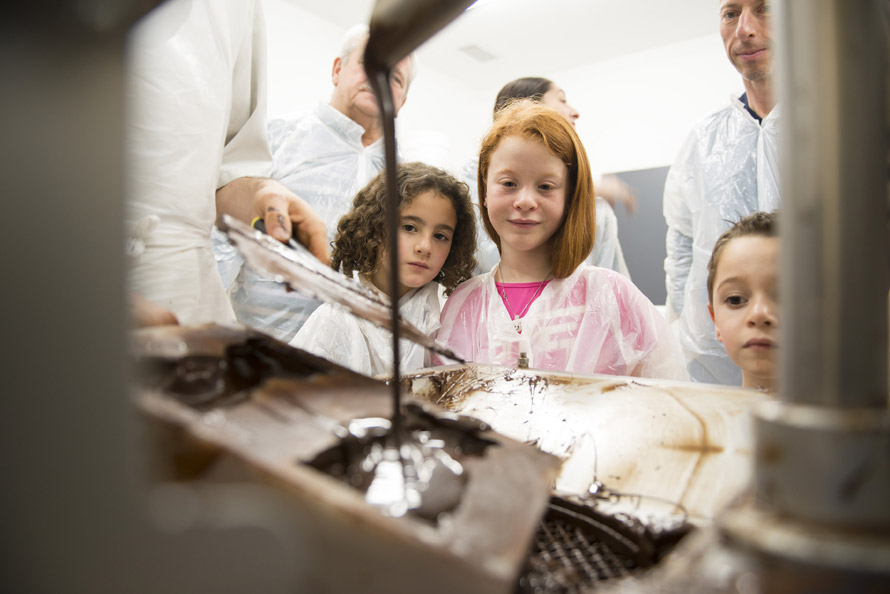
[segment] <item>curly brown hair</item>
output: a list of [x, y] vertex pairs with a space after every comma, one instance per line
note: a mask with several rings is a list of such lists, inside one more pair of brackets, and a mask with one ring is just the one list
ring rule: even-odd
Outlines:
[[[409, 205], [416, 196], [426, 191], [432, 190], [450, 200], [457, 215], [457, 221], [449, 255], [435, 280], [440, 283], [448, 295], [461, 282], [471, 277], [475, 266], [476, 231], [475, 216], [467, 185], [441, 169], [419, 162], [399, 164], [397, 171], [397, 182], [401, 209]], [[370, 277], [378, 270], [387, 242], [384, 214], [386, 187], [385, 171], [374, 178], [356, 195], [351, 209], [338, 223], [331, 260], [331, 267], [349, 276], [355, 271]]]

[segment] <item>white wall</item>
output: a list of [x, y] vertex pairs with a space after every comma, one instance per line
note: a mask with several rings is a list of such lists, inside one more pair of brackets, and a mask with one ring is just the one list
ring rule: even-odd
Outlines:
[[[597, 172], [632, 170], [669, 165], [693, 123], [713, 108], [726, 104], [730, 93], [742, 93], [740, 78], [727, 60], [718, 34], [569, 70], [527, 73], [551, 78], [566, 90], [569, 102], [582, 112], [577, 126]], [[423, 65], [422, 47], [418, 52], [418, 72], [405, 105], [397, 120], [401, 152], [406, 159], [424, 160], [456, 172], [476, 152], [479, 140], [490, 123], [491, 106], [497, 91], [507, 80], [493, 80], [487, 88], [471, 88], [461, 81]], [[328, 101], [331, 92], [330, 71], [346, 28], [322, 19], [283, 0], [264, 0], [269, 42], [270, 118], [311, 110], [318, 101]], [[357, 15], [356, 23], [365, 16]]]
[[741, 79], [726, 57], [719, 34], [708, 36], [554, 74], [548, 76], [566, 90], [569, 102], [581, 112], [577, 126], [595, 170], [602, 172], [625, 171], [669, 165], [695, 122], [714, 108], [727, 105], [731, 94], [740, 95], [743, 90]]
[[264, 0], [263, 5], [267, 27], [269, 83], [268, 114], [270, 118], [293, 115], [313, 109], [319, 100], [328, 101], [332, 90], [331, 71], [334, 59], [337, 55], [345, 29], [313, 15], [283, 0]]

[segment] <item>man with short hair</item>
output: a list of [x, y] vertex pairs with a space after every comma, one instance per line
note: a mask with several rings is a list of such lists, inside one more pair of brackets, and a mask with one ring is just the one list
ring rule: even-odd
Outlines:
[[685, 142], [668, 174], [664, 194], [664, 215], [668, 225], [665, 264], [668, 318], [675, 324], [692, 378], [697, 381], [734, 385], [741, 385], [741, 371], [730, 361], [716, 335], [707, 310], [707, 263], [717, 237], [735, 222], [754, 211], [773, 211], [781, 206], [778, 177], [778, 127], [779, 109], [774, 100], [770, 3], [765, 0], [721, 0], [720, 5], [720, 32], [728, 58], [741, 75], [745, 93], [699, 121]]
[[[268, 129], [274, 162], [271, 175], [312, 206], [328, 227], [329, 240], [333, 240], [340, 217], [347, 212], [356, 193], [384, 168], [382, 129], [377, 103], [364, 71], [363, 55], [368, 36], [367, 25], [357, 25], [347, 32], [339, 55], [334, 59], [332, 71], [333, 92], [328, 103], [321, 103], [311, 112], [297, 118], [271, 120]], [[229, 292], [238, 320], [286, 342], [290, 341], [319, 303], [297, 293], [288, 293], [283, 286], [245, 266], [240, 270]], [[390, 80], [396, 115], [404, 104], [413, 73], [413, 55], [396, 65]], [[217, 244], [217, 257], [223, 269], [227, 266], [224, 245]]]

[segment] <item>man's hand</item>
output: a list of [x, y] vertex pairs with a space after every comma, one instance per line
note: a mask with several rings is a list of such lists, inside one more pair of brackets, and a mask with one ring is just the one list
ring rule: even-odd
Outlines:
[[216, 191], [217, 215], [228, 214], [249, 224], [255, 217], [263, 217], [268, 234], [282, 242], [287, 242], [293, 236], [310, 250], [312, 254], [325, 264], [329, 264], [330, 254], [327, 239], [327, 231], [323, 222], [307, 203], [278, 181], [265, 178], [239, 178]]

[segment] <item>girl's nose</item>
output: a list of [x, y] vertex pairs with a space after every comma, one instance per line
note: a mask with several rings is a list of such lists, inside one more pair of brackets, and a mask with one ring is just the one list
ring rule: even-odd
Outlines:
[[518, 192], [515, 199], [514, 204], [515, 207], [521, 210], [533, 210], [537, 205], [537, 197], [533, 188], [529, 187], [525, 187]]
[[777, 310], [777, 306], [773, 299], [766, 296], [757, 296], [752, 299], [751, 307], [750, 307], [747, 321], [749, 326], [756, 326], [760, 325], [769, 326], [776, 326], [778, 321]]
[[427, 254], [430, 252], [431, 238], [425, 234], [421, 234], [418, 238], [415, 244], [414, 248], [416, 253], [423, 254]]

